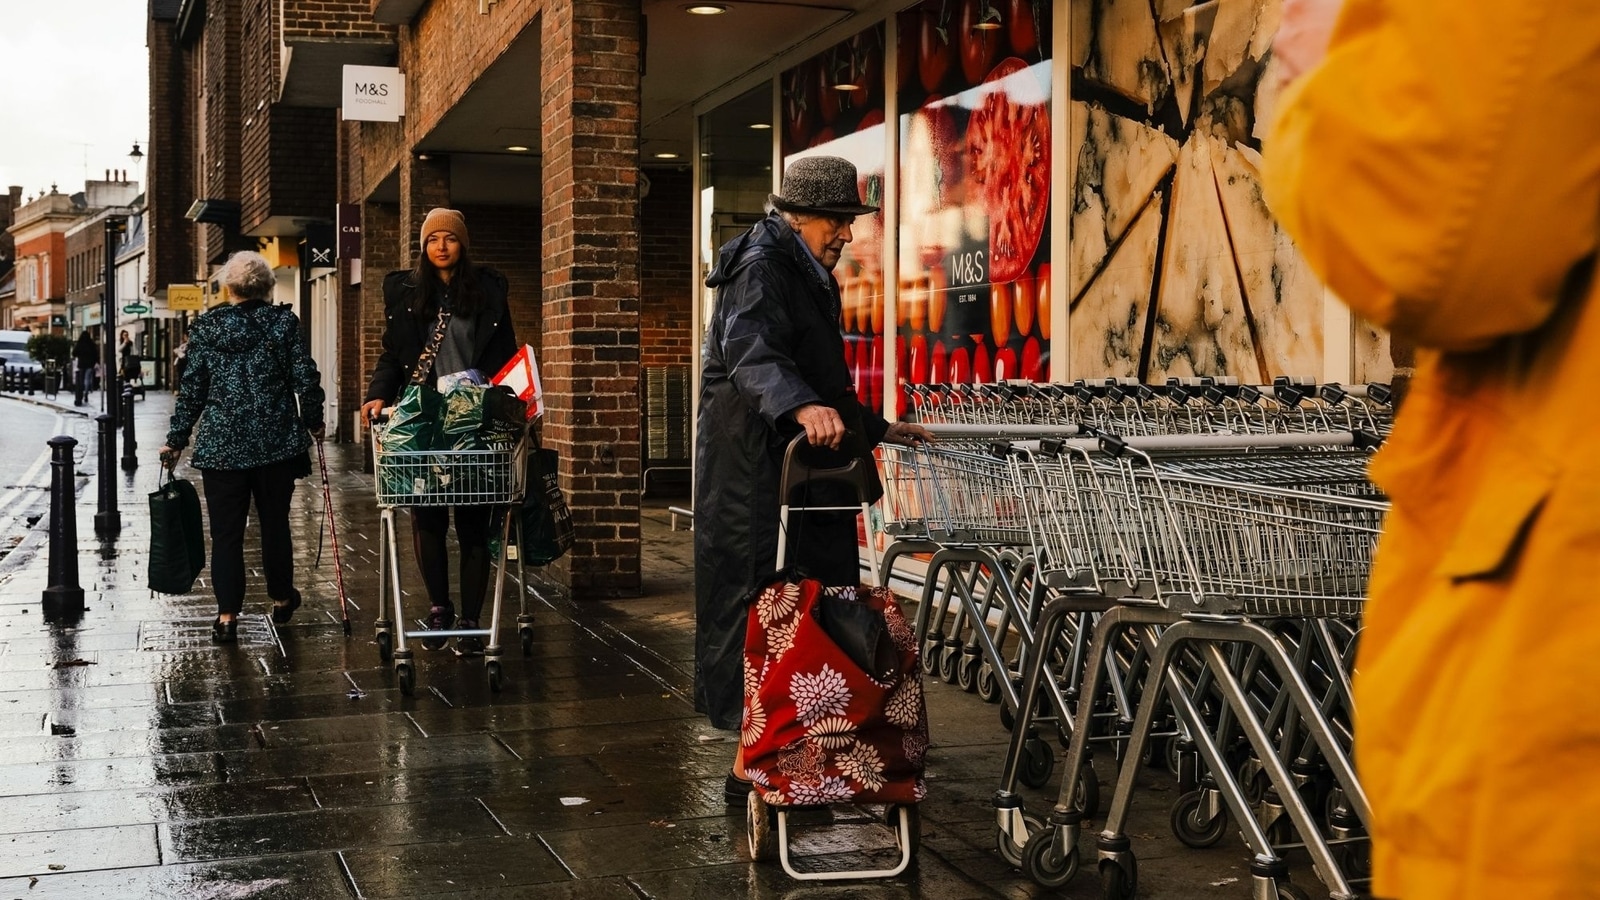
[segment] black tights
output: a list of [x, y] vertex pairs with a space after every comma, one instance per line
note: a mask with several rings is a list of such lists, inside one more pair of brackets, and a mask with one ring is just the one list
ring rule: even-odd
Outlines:
[[461, 556], [460, 599], [460, 617], [476, 620], [481, 612], [489, 579], [490, 567], [488, 540], [493, 508], [488, 506], [457, 506], [453, 507], [412, 507], [412, 518], [415, 556], [433, 606], [450, 606], [448, 553], [446, 543], [451, 508], [455, 513], [455, 528]]

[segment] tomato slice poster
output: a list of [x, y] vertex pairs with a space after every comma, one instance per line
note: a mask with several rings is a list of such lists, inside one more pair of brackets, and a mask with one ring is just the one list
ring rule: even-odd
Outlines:
[[[900, 341], [919, 339], [947, 364], [927, 366], [928, 383], [1048, 378], [1048, 343], [1039, 320], [1039, 271], [1048, 269], [1051, 74], [1048, 0], [929, 0], [900, 14], [898, 21], [900, 254], [901, 298], [910, 286], [919, 310], [901, 326]], [[902, 378], [924, 375], [920, 366]]]

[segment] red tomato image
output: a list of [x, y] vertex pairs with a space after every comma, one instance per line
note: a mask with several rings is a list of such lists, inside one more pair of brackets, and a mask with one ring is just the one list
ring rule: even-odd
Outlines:
[[[864, 297], [864, 306], [869, 312], [870, 317], [871, 333], [880, 335], [884, 333], [885, 319], [885, 297], [881, 287], [881, 281], [875, 281], [871, 289], [871, 293]], [[863, 333], [867, 330], [864, 326]]]
[[1036, 0], [1009, 0], [1001, 5], [1011, 50], [1014, 55], [1032, 59], [1040, 47], [1040, 32], [1046, 23], [1037, 20]]
[[961, 347], [956, 347], [950, 353], [948, 365], [950, 383], [961, 384], [970, 383], [972, 376], [972, 368], [968, 351]]
[[823, 125], [832, 125], [840, 111], [841, 92], [835, 86], [843, 74], [840, 69], [837, 48], [829, 48], [815, 58], [812, 64], [811, 77], [816, 84], [817, 110], [818, 118]]
[[917, 46], [919, 21], [921, 14], [914, 10], [906, 10], [897, 15], [896, 43], [897, 83], [901, 89], [906, 89], [917, 76]]
[[883, 60], [882, 33], [875, 27], [861, 32], [852, 37], [846, 44], [851, 74], [850, 82], [858, 87], [852, 98], [857, 107], [870, 104], [880, 96], [883, 83]]
[[823, 127], [813, 135], [806, 149], [818, 147], [834, 141], [836, 136], [833, 127]]
[[990, 380], [991, 368], [990, 353], [985, 342], [980, 338], [977, 343], [973, 356], [973, 362], [972, 379], [974, 383], [986, 383]]
[[990, 315], [991, 331], [997, 347], [1002, 346], [1008, 341], [1011, 335], [1011, 317], [1014, 304], [1013, 295], [1013, 285], [991, 285]]
[[1036, 316], [1039, 327], [1039, 336], [1046, 340], [1050, 340], [1052, 317], [1051, 313], [1050, 282], [1050, 263], [1043, 263], [1038, 268], [1036, 275], [1036, 285], [1037, 293]]
[[942, 331], [946, 306], [947, 292], [947, 279], [942, 265], [936, 263], [927, 273], [928, 289], [927, 288], [928, 328], [930, 332], [937, 333]]
[[856, 338], [851, 342], [855, 344], [854, 351], [854, 361], [852, 366], [854, 386], [858, 401], [864, 405], [867, 401], [869, 386], [867, 378], [867, 368], [870, 349], [865, 342], [866, 338]]
[[904, 340], [896, 340], [896, 394], [904, 393], [902, 386], [908, 382], [907, 375], [909, 370], [910, 352], [909, 343]]
[[1022, 377], [1034, 382], [1041, 382], [1045, 380], [1046, 374], [1043, 369], [1040, 345], [1038, 339], [1030, 338], [1023, 343], [1020, 373]]
[[903, 373], [909, 382], [913, 384], [923, 384], [928, 383], [930, 371], [930, 362], [927, 338], [923, 335], [919, 334], [909, 340], [909, 361]]
[[[872, 127], [884, 124], [885, 120], [884, 114], [881, 108], [873, 108], [864, 113], [860, 121], [855, 128], [855, 132], [862, 132]], [[869, 198], [866, 202], [873, 205], [880, 205]], [[867, 197], [864, 188], [861, 196]]]
[[1025, 337], [1032, 331], [1036, 302], [1034, 281], [1033, 277], [1025, 272], [1012, 286], [1013, 314], [1017, 332]]
[[867, 377], [868, 375], [869, 398], [868, 402], [871, 408], [878, 410], [883, 409], [883, 397], [884, 373], [883, 369], [884, 351], [884, 338], [880, 335], [872, 338]]
[[903, 322], [911, 332], [919, 332], [926, 329], [928, 313], [928, 278], [925, 276], [902, 282], [901, 302], [904, 313]]
[[[969, 173], [982, 198], [989, 223], [990, 281], [1009, 282], [1023, 275], [1039, 244], [1049, 203], [1050, 139], [1049, 113], [1042, 88], [1030, 80], [1025, 62], [1013, 57], [1002, 61], [985, 80], [986, 85], [1004, 81], [1006, 86], [989, 91], [970, 118], [967, 136]], [[1037, 87], [1036, 96], [1026, 96]]]
[[920, 83], [925, 91], [934, 92], [942, 85], [951, 69], [954, 55], [950, 40], [950, 21], [940, 21], [940, 16], [947, 14], [924, 8], [918, 11], [920, 21], [918, 31], [919, 37], [918, 70]]
[[783, 73], [781, 81], [785, 127], [789, 145], [793, 147], [802, 146], [809, 137], [814, 126], [816, 107], [816, 80], [811, 71], [814, 61], [808, 61]]
[[1004, 33], [1000, 20], [1000, 12], [992, 7], [988, 0], [963, 0], [957, 20], [956, 27], [960, 38], [961, 66], [966, 85], [977, 85], [993, 65], [998, 56]]
[[854, 373], [854, 359], [855, 355], [854, 340], [851, 336], [846, 336], [843, 341], [843, 347], [845, 363], [848, 370]]
[[841, 319], [840, 326], [843, 333], [853, 332], [855, 319], [854, 307], [856, 279], [848, 275], [838, 277], [836, 272], [836, 278], [839, 283], [839, 289], [841, 309]]
[[930, 358], [929, 383], [950, 383], [947, 368], [947, 355], [945, 346], [942, 341], [935, 341], [930, 352]]
[[1007, 346], [999, 350], [995, 355], [994, 374], [994, 381], [999, 382], [1023, 377], [1019, 371], [1016, 352]]

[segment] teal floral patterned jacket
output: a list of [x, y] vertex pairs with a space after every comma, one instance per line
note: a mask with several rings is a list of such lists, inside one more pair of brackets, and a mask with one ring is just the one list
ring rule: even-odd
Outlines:
[[260, 299], [215, 308], [201, 316], [191, 328], [187, 364], [165, 443], [176, 451], [188, 446], [190, 433], [199, 425], [190, 464], [199, 469], [247, 469], [287, 459], [309, 449], [312, 431], [322, 429], [324, 393], [317, 368], [301, 335], [297, 317], [286, 307], [273, 307]]

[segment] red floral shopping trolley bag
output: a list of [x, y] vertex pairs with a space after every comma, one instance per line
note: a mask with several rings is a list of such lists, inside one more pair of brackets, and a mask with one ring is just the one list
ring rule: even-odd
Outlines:
[[744, 654], [744, 708], [741, 737], [745, 769], [765, 803], [777, 806], [807, 806], [839, 803], [914, 804], [925, 797], [924, 759], [928, 744], [928, 725], [913, 630], [892, 593], [883, 587], [824, 587], [814, 579], [781, 577], [760, 591], [751, 605]]

